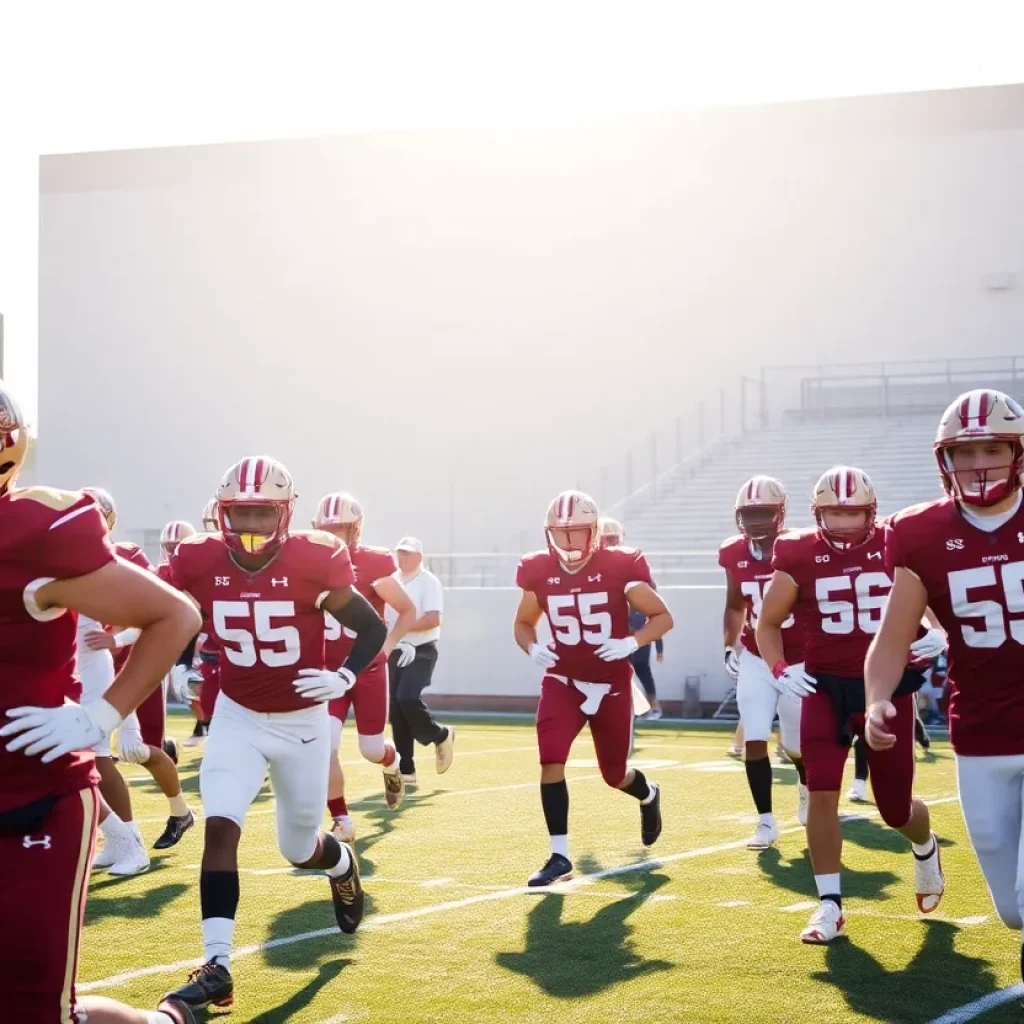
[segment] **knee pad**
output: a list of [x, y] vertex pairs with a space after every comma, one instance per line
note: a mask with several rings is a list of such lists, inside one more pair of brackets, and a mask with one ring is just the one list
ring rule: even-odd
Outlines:
[[386, 745], [384, 733], [367, 736], [358, 733], [358, 746], [362, 757], [371, 763], [378, 764], [382, 762], [385, 756]]

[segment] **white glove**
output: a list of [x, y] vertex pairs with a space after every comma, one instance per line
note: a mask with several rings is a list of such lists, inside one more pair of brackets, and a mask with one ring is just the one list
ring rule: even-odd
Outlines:
[[940, 628], [930, 628], [925, 635], [910, 645], [910, 653], [912, 660], [926, 662], [931, 661], [947, 649], [948, 641], [945, 631]]
[[122, 761], [132, 764], [145, 764], [150, 758], [150, 748], [143, 741], [137, 717], [134, 712], [122, 722], [118, 732], [117, 740], [118, 754]]
[[196, 698], [196, 689], [202, 684], [202, 675], [196, 670], [186, 665], [174, 665], [170, 674], [170, 688], [172, 696], [180, 703], [187, 705]]
[[356, 677], [350, 670], [343, 667], [335, 672], [313, 668], [299, 670], [299, 677], [292, 682], [297, 694], [306, 699], [322, 703], [342, 697], [355, 685]]
[[531, 659], [538, 665], [545, 670], [553, 668], [557, 664], [559, 657], [555, 651], [550, 647], [535, 642], [531, 647], [528, 653]]
[[731, 647], [726, 647], [724, 654], [724, 666], [727, 673], [734, 681], [738, 680], [740, 669], [740, 662], [739, 657], [735, 649]]
[[627, 658], [638, 649], [638, 644], [634, 636], [629, 636], [621, 639], [610, 639], [596, 649], [596, 653], [602, 660], [608, 662], [620, 660]]
[[68, 703], [56, 708], [46, 708], [23, 706], [7, 710], [7, 717], [14, 720], [0, 728], [0, 736], [15, 736], [5, 747], [10, 752], [24, 751], [29, 757], [42, 754], [41, 762], [48, 763], [73, 751], [93, 748], [113, 732], [121, 722], [121, 714], [111, 705], [102, 699], [87, 705]]
[[797, 700], [816, 692], [817, 683], [816, 679], [805, 671], [801, 665], [788, 666], [776, 678], [776, 686], [780, 693], [787, 694]]
[[416, 647], [406, 641], [400, 641], [393, 650], [398, 653], [397, 662], [397, 668], [405, 668], [416, 658]]

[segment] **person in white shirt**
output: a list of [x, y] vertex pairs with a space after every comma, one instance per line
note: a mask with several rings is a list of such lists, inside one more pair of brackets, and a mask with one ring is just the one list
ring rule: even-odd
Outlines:
[[[401, 774], [407, 786], [416, 784], [414, 744], [435, 745], [436, 770], [438, 774], [446, 773], [453, 760], [455, 729], [438, 724], [422, 699], [422, 691], [429, 686], [438, 655], [437, 649], [443, 609], [443, 594], [440, 580], [423, 566], [423, 546], [417, 538], [405, 537], [395, 547], [399, 567], [398, 578], [415, 605], [417, 618], [389, 658], [390, 716], [394, 744], [399, 756]], [[395, 614], [389, 606], [386, 612], [389, 628]]]

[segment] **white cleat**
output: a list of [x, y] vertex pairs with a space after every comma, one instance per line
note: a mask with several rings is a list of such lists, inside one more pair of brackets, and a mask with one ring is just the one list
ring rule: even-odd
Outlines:
[[934, 848], [932, 855], [922, 860], [915, 857], [915, 879], [916, 897], [920, 913], [927, 914], [933, 912], [938, 906], [944, 893], [944, 878], [941, 862], [941, 852], [935, 835], [932, 833]]
[[644, 717], [646, 721], [658, 721], [663, 717], [663, 713], [660, 707], [656, 708], [652, 708]]
[[331, 832], [338, 841], [349, 844], [354, 844], [356, 833], [354, 822], [350, 820], [349, 821], [335, 820], [332, 826]]
[[799, 825], [806, 826], [808, 818], [808, 812], [809, 792], [806, 785], [798, 782], [797, 786], [798, 796], [798, 807], [797, 814]]
[[774, 822], [770, 825], [763, 822], [759, 823], [747, 845], [747, 849], [758, 851], [767, 849], [775, 844], [779, 835], [777, 826]]
[[406, 790], [410, 788], [418, 786], [417, 778], [415, 773], [401, 773], [401, 779]]
[[808, 926], [801, 932], [801, 940], [807, 944], [828, 944], [844, 932], [846, 920], [841, 908], [832, 900], [822, 900], [818, 909], [810, 920]]
[[868, 801], [866, 790], [866, 780], [855, 779], [851, 785], [847, 795], [848, 800], [855, 803], [867, 803]]
[[729, 747], [726, 752], [726, 756], [736, 759], [741, 759], [743, 754], [743, 747], [734, 744]]
[[436, 771], [438, 775], [446, 773], [451, 766], [454, 756], [454, 752], [455, 730], [453, 726], [448, 726], [446, 738], [435, 745]]
[[150, 859], [146, 850], [139, 838], [134, 837], [125, 843], [125, 847], [119, 860], [110, 867], [109, 874], [118, 877], [127, 877], [143, 873], [150, 868]]
[[123, 857], [126, 851], [126, 844], [109, 838], [95, 856], [92, 865], [92, 870], [103, 870], [111, 867]]

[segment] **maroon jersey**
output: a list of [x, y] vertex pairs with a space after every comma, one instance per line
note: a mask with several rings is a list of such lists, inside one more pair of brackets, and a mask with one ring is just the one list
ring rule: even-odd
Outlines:
[[171, 584], [190, 594], [198, 603], [221, 652], [221, 689], [233, 700], [255, 712], [286, 712], [308, 707], [313, 703], [299, 696], [292, 687], [300, 669], [325, 667], [324, 614], [319, 605], [325, 592], [352, 586], [355, 580], [348, 551], [342, 542], [328, 533], [313, 531], [290, 534], [270, 563], [258, 571], [243, 570], [232, 557], [220, 534], [202, 534], [183, 540], [169, 561], [167, 573]]
[[552, 672], [578, 681], [615, 684], [630, 681], [633, 671], [629, 659], [605, 663], [596, 654], [596, 649], [609, 639], [620, 639], [631, 635], [626, 589], [633, 583], [652, 584], [650, 568], [643, 554], [635, 548], [600, 548], [585, 565], [574, 573], [567, 571], [553, 554], [546, 551], [525, 555], [517, 568], [517, 586], [535, 594], [547, 616], [559, 660]]
[[[122, 541], [114, 544], [114, 550], [117, 557], [134, 564], [140, 568], [147, 570], [152, 570], [152, 566], [143, 550], [132, 542]], [[131, 651], [131, 644], [112, 651], [115, 672], [120, 672], [126, 661]]]
[[[384, 618], [385, 604], [372, 585], [379, 580], [393, 575], [398, 569], [392, 552], [386, 549], [361, 546], [349, 549], [356, 581], [355, 587], [370, 603], [380, 617]], [[326, 643], [326, 667], [335, 670], [342, 665], [350, 653], [354, 640], [354, 634], [344, 629], [332, 615], [325, 613]], [[373, 662], [385, 661], [383, 653], [379, 653]]]
[[948, 635], [951, 694], [949, 714], [951, 744], [958, 753], [970, 756], [1024, 755], [1024, 523], [1024, 508], [990, 534], [965, 521], [952, 498], [907, 508], [892, 519], [886, 535], [888, 571], [903, 567], [916, 575], [927, 589], [928, 603]]
[[[746, 606], [745, 619], [740, 641], [748, 651], [756, 656], [760, 656], [756, 641], [755, 631], [765, 589], [772, 575], [771, 558], [759, 559], [753, 555], [749, 542], [741, 535], [736, 535], [724, 541], [719, 550], [719, 563], [739, 586]], [[804, 632], [802, 623], [798, 623], [794, 615], [790, 616], [783, 625], [784, 656], [787, 663], [796, 664], [804, 661]], [[779, 536], [788, 535], [784, 530]]]
[[863, 679], [865, 658], [873, 635], [877, 632], [892, 581], [885, 568], [884, 533], [881, 522], [869, 541], [849, 550], [837, 550], [824, 539], [817, 528], [795, 530], [779, 536], [775, 543], [772, 561], [773, 569], [787, 573], [800, 588], [794, 614], [805, 630], [805, 667], [810, 674], [823, 673], [851, 679]]
[[[78, 577], [97, 570], [115, 559], [102, 513], [91, 496], [42, 487], [14, 491], [0, 498], [0, 662], [4, 666], [0, 691], [0, 721], [6, 721], [6, 710], [19, 706], [57, 707], [82, 695], [76, 672], [76, 614], [55, 609], [41, 611], [32, 598], [35, 587], [48, 580]], [[62, 796], [97, 782], [92, 751], [77, 752], [45, 765], [38, 756], [7, 752], [6, 741], [0, 742], [0, 811], [10, 810], [49, 796]]]

